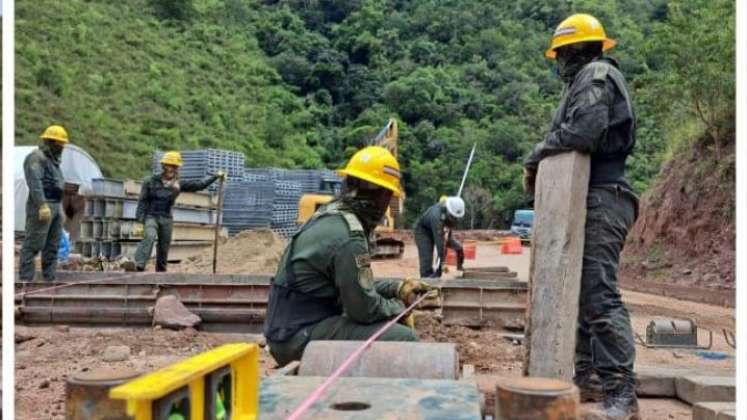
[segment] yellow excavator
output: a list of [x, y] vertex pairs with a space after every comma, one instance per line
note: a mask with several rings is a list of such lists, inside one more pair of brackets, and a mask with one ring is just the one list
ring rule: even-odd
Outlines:
[[[394, 236], [396, 225], [395, 220], [398, 220], [403, 213], [404, 193], [398, 198], [393, 197], [382, 221], [375, 229], [371, 252], [372, 257], [378, 259], [401, 258], [404, 252], [404, 242]], [[334, 198], [336, 185], [340, 181], [327, 180], [323, 182], [323, 194], [305, 194], [300, 197], [297, 222], [299, 226], [306, 222], [320, 206], [329, 202]], [[372, 141], [370, 145], [376, 145], [387, 148], [397, 159], [398, 155], [398, 130], [396, 120], [390, 119], [384, 127]]]

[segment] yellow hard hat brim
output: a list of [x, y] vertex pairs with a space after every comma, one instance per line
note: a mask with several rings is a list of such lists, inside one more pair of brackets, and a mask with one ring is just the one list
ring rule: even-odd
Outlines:
[[545, 56], [550, 59], [555, 59], [557, 55], [556, 49], [560, 47], [577, 43], [585, 42], [602, 41], [603, 45], [602, 50], [606, 51], [612, 48], [616, 45], [616, 41], [609, 38], [587, 37], [588, 38], [574, 39], [570, 39], [565, 42], [562, 41], [554, 44], [552, 48], [545, 51]]
[[400, 189], [398, 186], [382, 181], [371, 176], [370, 175], [360, 171], [352, 170], [341, 169], [337, 171], [337, 174], [344, 177], [347, 176], [351, 176], [368, 182], [379, 186], [389, 190], [393, 192], [394, 197], [400, 197], [401, 193]]
[[46, 135], [48, 136], [43, 135], [39, 137], [43, 140], [49, 140], [54, 141], [59, 143], [68, 144], [69, 142], [69, 140], [61, 137], [52, 136]]

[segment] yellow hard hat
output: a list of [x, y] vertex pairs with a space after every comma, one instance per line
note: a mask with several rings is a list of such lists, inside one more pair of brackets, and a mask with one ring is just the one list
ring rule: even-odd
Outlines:
[[69, 143], [68, 134], [64, 127], [57, 125], [51, 125], [45, 129], [45, 131], [41, 134], [40, 138], [46, 140], [52, 140], [57, 142], [66, 144]]
[[400, 167], [395, 157], [387, 149], [377, 146], [368, 146], [355, 153], [345, 168], [337, 171], [340, 176], [349, 176], [363, 180], [390, 190], [392, 191], [395, 197], [399, 197], [401, 193], [400, 186]]
[[164, 154], [160, 161], [161, 165], [170, 165], [180, 167], [182, 166], [182, 159], [181, 154], [177, 151], [169, 151]]
[[556, 58], [556, 49], [560, 47], [577, 43], [598, 41], [603, 43], [602, 51], [605, 51], [615, 46], [616, 42], [606, 36], [604, 29], [599, 21], [594, 17], [588, 14], [579, 13], [581, 14], [575, 14], [565, 19], [556, 29], [553, 36], [550, 48], [545, 53], [546, 57], [552, 59]]
[[443, 203], [447, 200], [448, 196], [444, 195], [442, 195], [439, 200], [439, 203]]

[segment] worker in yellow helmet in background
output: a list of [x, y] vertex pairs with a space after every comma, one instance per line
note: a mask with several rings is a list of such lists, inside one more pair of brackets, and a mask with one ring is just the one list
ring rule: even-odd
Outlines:
[[635, 117], [628, 88], [616, 61], [602, 54], [615, 45], [597, 19], [587, 14], [575, 14], [563, 21], [557, 28], [545, 56], [556, 61], [559, 74], [566, 86], [549, 132], [524, 162], [525, 174], [524, 184], [527, 192], [533, 195], [535, 174], [542, 159], [556, 154], [574, 151], [590, 155], [590, 177], [587, 201], [585, 235], [574, 381], [579, 388], [583, 400], [602, 400], [606, 416], [613, 419], [634, 419], [639, 417], [634, 374], [635, 348], [629, 314], [621, 299], [617, 279], [617, 271], [626, 236], [637, 216], [638, 200], [624, 176], [625, 164], [635, 145]]
[[69, 142], [67, 130], [59, 125], [51, 125], [40, 136], [42, 141], [38, 148], [29, 154], [24, 161], [24, 173], [29, 192], [26, 207], [25, 235], [20, 255], [19, 279], [31, 282], [35, 273], [34, 257], [41, 252], [42, 273], [44, 280], [53, 281], [55, 277], [59, 244], [61, 239], [63, 218], [61, 208], [64, 186], [64, 181], [60, 166], [63, 149]]
[[[430, 286], [416, 279], [374, 282], [368, 238], [385, 213], [392, 197], [400, 195], [400, 170], [398, 162], [387, 149], [371, 145], [357, 152], [344, 169], [337, 171], [344, 178], [342, 195], [319, 209], [292, 238], [284, 253], [271, 286], [264, 332], [272, 356], [281, 366], [300, 358], [309, 340], [366, 340], [392, 318], [402, 313], [408, 304], [414, 302], [418, 294], [431, 290]], [[386, 341], [418, 341], [411, 314], [404, 318], [404, 325], [393, 325], [379, 339]]]
[[192, 192], [201, 190], [206, 188], [218, 179], [225, 179], [225, 172], [221, 171], [198, 181], [192, 181], [180, 180], [178, 172], [182, 164], [182, 158], [180, 153], [176, 151], [169, 151], [164, 154], [160, 161], [162, 168], [161, 173], [144, 179], [136, 211], [136, 223], [133, 229], [133, 236], [143, 235], [143, 239], [138, 245], [135, 255], [135, 266], [127, 266], [128, 270], [144, 271], [147, 261], [152, 253], [153, 245], [157, 240], [156, 257], [156, 271], [161, 272], [166, 271], [173, 226], [172, 208], [180, 192]]

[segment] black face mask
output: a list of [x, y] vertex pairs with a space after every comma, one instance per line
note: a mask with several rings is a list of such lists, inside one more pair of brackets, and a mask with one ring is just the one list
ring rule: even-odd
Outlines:
[[64, 144], [54, 141], [45, 141], [43, 144], [43, 150], [55, 163], [59, 164], [60, 162], [62, 153], [64, 148]]
[[391, 193], [380, 190], [373, 190], [357, 189], [343, 194], [340, 199], [343, 206], [351, 211], [360, 219], [367, 234], [380, 223], [385, 214], [391, 199]]
[[600, 52], [598, 50], [589, 48], [576, 51], [559, 50], [556, 58], [557, 62], [557, 70], [558, 74], [564, 82], [568, 83], [572, 82], [574, 78], [583, 66], [589, 63], [599, 56]]

